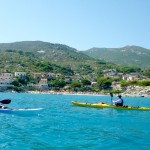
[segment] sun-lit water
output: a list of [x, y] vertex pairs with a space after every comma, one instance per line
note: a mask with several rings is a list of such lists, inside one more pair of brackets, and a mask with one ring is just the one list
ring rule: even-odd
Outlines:
[[[102, 101], [106, 103], [110, 103], [110, 97], [104, 96], [78, 96], [56, 95], [13, 94], [9, 93], [0, 93], [2, 99], [10, 98], [13, 102], [8, 106], [14, 108], [36, 108], [41, 107], [45, 109], [43, 111], [32, 114], [8, 114], [0, 113], [0, 150], [59, 150], [96, 150], [100, 149], [119, 150], [124, 150], [128, 149], [137, 150], [150, 150], [150, 111], [129, 111], [125, 110], [105, 109], [100, 109], [80, 107], [76, 107], [71, 105], [71, 101], [89, 102], [96, 103]], [[150, 98], [125, 98], [125, 105], [140, 106], [145, 106], [150, 107]]]

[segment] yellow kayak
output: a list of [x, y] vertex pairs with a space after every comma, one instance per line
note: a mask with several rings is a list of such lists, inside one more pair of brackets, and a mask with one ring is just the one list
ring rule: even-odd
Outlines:
[[100, 108], [111, 108], [123, 110], [139, 110], [146, 111], [150, 111], [150, 108], [144, 107], [136, 107], [126, 106], [120, 107], [122, 106], [116, 106], [103, 103], [94, 104], [90, 103], [84, 103], [72, 101], [72, 105], [77, 106], [85, 107]]

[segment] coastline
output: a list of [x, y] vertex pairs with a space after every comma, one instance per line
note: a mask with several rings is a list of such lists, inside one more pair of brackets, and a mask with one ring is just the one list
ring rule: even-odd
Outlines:
[[35, 94], [44, 94], [59, 95], [78, 95], [93, 96], [108, 96], [108, 94], [99, 93], [93, 92], [65, 92], [67, 91], [63, 92], [49, 91], [29, 91], [26, 93]]
[[127, 97], [145, 97], [150, 98], [150, 86], [145, 87], [135, 86], [131, 86], [127, 88], [125, 92], [124, 92], [121, 94]]
[[[23, 93], [36, 94], [44, 94], [59, 95], [78, 95], [93, 96], [110, 96], [110, 94], [109, 93], [97, 92], [81, 92], [65, 91], [55, 91], [51, 90], [47, 91], [40, 91], [36, 90], [38, 91], [27, 91]], [[125, 91], [123, 93], [119, 93], [124, 97], [143, 97], [150, 98], [150, 86], [145, 87], [135, 86], [130, 86], [128, 87], [127, 87]], [[18, 93], [15, 91], [6, 91], [4, 92], [14, 93]], [[114, 92], [114, 96], [116, 96], [119, 94], [115, 94]]]
[[[35, 94], [43, 94], [58, 95], [76, 95], [81, 96], [79, 95], [83, 96], [81, 95], [86, 96], [109, 96], [111, 95], [102, 93], [90, 92], [64, 92], [48, 91], [29, 91], [26, 93]], [[142, 93], [144, 92], [140, 93], [139, 91], [129, 91], [131, 92], [126, 91], [126, 92], [120, 94], [124, 97], [143, 97], [150, 98], [150, 94], [146, 92], [147, 93]], [[116, 96], [119, 94], [114, 94], [114, 96]]]

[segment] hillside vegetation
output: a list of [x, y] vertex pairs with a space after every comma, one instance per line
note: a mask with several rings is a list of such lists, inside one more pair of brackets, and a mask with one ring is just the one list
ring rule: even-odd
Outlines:
[[[79, 51], [66, 45], [58, 44], [54, 44], [46, 42], [38, 41], [22, 41], [24, 42], [4, 43], [0, 43], [0, 62], [1, 60], [0, 66], [1, 72], [8, 72], [23, 71], [31, 73], [32, 72], [49, 72], [60, 73], [68, 75], [75, 73], [82, 75], [87, 75], [93, 77], [100, 76], [103, 74], [103, 70], [107, 69], [111, 69], [115, 68], [119, 72], [125, 73], [126, 72], [138, 72], [142, 71], [137, 67], [141, 67], [150, 68], [150, 51], [140, 47], [133, 46], [116, 49], [112, 49], [102, 48], [104, 49], [94, 48], [84, 52]], [[145, 73], [149, 76], [149, 71]], [[125, 66], [132, 66], [131, 68]], [[122, 67], [118, 65], [124, 66]]]
[[38, 41], [23, 41], [25, 42], [5, 43], [1, 43], [0, 46], [0, 62], [1, 60], [0, 68], [2, 69], [1, 73], [3, 70], [7, 70], [9, 72], [16, 71], [39, 72], [43, 71], [44, 72], [63, 72], [72, 73], [73, 71], [77, 72], [81, 74], [89, 74], [96, 73], [103, 69], [112, 68], [117, 65], [106, 63], [103, 61], [98, 60], [88, 56], [80, 52], [75, 49], [65, 45], [59, 44], [54, 44], [46, 42]]
[[141, 47], [135, 46], [125, 46], [127, 47], [117, 48], [94, 48], [84, 51], [84, 54], [86, 54], [91, 57], [101, 60], [105, 60], [107, 62], [114, 63], [121, 66], [134, 66], [142, 68], [146, 68], [150, 69], [150, 50]]
[[[46, 42], [36, 41], [23, 41], [25, 42], [6, 43], [0, 44], [0, 73], [10, 73], [14, 74], [16, 72], [26, 72], [26, 79], [18, 78], [14, 78], [11, 84], [14, 86], [8, 87], [8, 90], [22, 91], [25, 90], [36, 90], [36, 85], [40, 85], [40, 81], [42, 78], [46, 78], [48, 83], [47, 89], [58, 90], [66, 90], [67, 86], [67, 90], [78, 91], [93, 91], [110, 90], [112, 85], [112, 81], [119, 82], [122, 80], [122, 75], [127, 74], [134, 74], [141, 79], [150, 78], [150, 69], [143, 69], [139, 68], [145, 64], [145, 68], [149, 66], [150, 64], [148, 59], [150, 55], [148, 50], [143, 49], [139, 47], [126, 47], [118, 49], [92, 49], [85, 52], [81, 52], [75, 49], [65, 45], [59, 44], [54, 44]], [[47, 73], [52, 73], [59, 76], [50, 78], [49, 78]], [[42, 75], [37, 79], [34, 77], [34, 73], [38, 73]], [[114, 60], [115, 60], [116, 57], [116, 64], [109, 62]], [[128, 83], [123, 83], [124, 86], [128, 86]], [[149, 81], [146, 82], [146, 86], [149, 85]], [[98, 56], [104, 56], [108, 58], [100, 57]], [[132, 67], [129, 66], [132, 61]], [[107, 59], [110, 60], [106, 63]], [[135, 58], [139, 60], [135, 61]], [[139, 62], [137, 63], [134, 64], [134, 62]], [[139, 65], [140, 67], [135, 67]]]

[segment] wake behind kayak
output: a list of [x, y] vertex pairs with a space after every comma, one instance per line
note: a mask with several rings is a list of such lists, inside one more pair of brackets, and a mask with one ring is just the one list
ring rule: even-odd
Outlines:
[[8, 108], [4, 109], [0, 109], [0, 113], [20, 113], [24, 114], [29, 113], [37, 113], [41, 111], [42, 110], [44, 109], [42, 108], [18, 108], [10, 109], [12, 108]]

